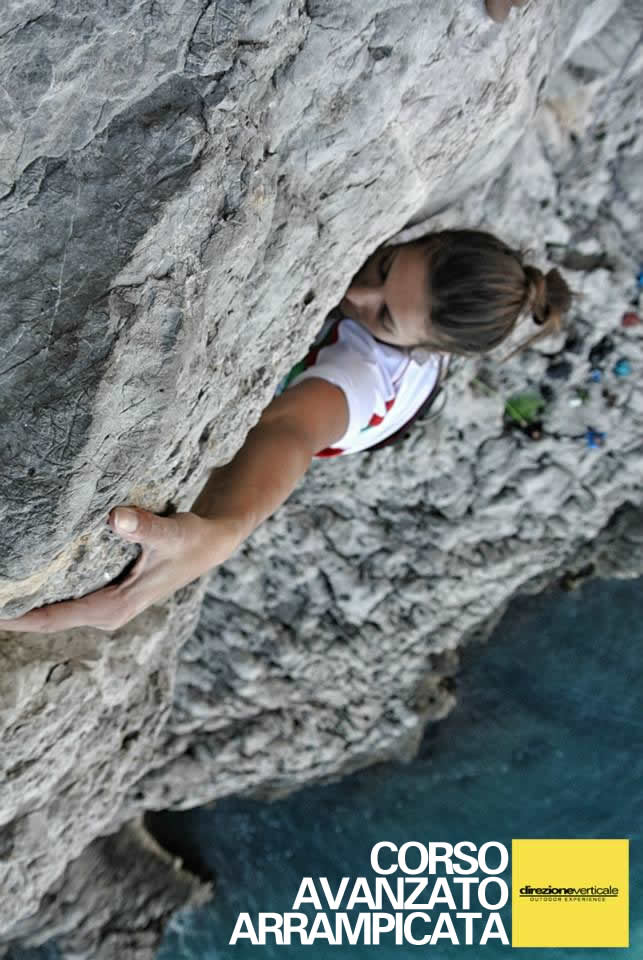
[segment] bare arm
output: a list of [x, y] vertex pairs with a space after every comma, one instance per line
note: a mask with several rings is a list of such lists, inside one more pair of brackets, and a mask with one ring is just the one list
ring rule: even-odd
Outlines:
[[348, 408], [345, 396], [341, 389], [320, 378], [309, 379], [286, 391], [269, 404], [258, 423], [249, 433], [243, 446], [229, 464], [213, 471], [208, 481], [191, 508], [192, 512], [233, 527], [232, 536], [240, 543], [286, 500], [308, 468], [315, 453], [337, 441], [345, 432], [348, 425]]
[[90, 626], [109, 631], [121, 628], [153, 604], [163, 601], [179, 589], [226, 560], [255, 528], [285, 501], [307, 469], [315, 452], [337, 441], [345, 433], [348, 423], [348, 406], [343, 390], [320, 378], [313, 378], [289, 389], [271, 402], [230, 464], [214, 470], [191, 510], [164, 517], [137, 507], [128, 507], [137, 522], [136, 530], [126, 531], [117, 523], [121, 508], [111, 511], [109, 522], [114, 532], [124, 539], [141, 544], [142, 551], [125, 577], [83, 597], [45, 605], [11, 620], [0, 620], [0, 631], [32, 631], [48, 633], [80, 626]]

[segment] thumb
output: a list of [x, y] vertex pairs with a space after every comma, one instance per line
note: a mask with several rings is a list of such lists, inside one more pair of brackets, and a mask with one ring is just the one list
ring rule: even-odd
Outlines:
[[160, 516], [150, 511], [140, 508], [119, 506], [110, 513], [110, 524], [118, 535], [131, 542], [136, 542], [154, 547], [159, 546], [166, 546], [175, 531], [176, 525], [174, 518]]

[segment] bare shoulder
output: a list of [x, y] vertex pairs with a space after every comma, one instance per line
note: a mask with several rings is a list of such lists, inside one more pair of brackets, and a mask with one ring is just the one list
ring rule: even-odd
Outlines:
[[330, 446], [342, 437], [348, 428], [349, 414], [348, 404], [344, 390], [320, 377], [308, 378], [296, 385], [287, 389], [281, 394], [273, 399], [263, 412], [260, 423], [270, 423], [281, 422], [290, 429], [295, 429], [306, 437], [314, 451]]

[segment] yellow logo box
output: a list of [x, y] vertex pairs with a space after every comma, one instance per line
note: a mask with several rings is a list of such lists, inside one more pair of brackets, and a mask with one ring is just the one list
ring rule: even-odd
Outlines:
[[512, 947], [629, 947], [629, 839], [513, 839], [512, 844]]

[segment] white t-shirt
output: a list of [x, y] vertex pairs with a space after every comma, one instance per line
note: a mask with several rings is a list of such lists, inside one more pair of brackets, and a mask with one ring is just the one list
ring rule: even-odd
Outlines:
[[347, 400], [349, 418], [346, 433], [330, 447], [316, 453], [317, 457], [338, 456], [365, 450], [392, 435], [409, 421], [427, 398], [436, 384], [440, 369], [440, 355], [422, 350], [411, 351], [385, 344], [375, 339], [365, 327], [350, 318], [340, 316], [327, 319], [309, 352], [279, 384], [275, 395], [309, 378], [321, 378], [343, 389]]

